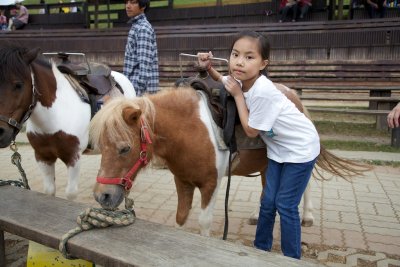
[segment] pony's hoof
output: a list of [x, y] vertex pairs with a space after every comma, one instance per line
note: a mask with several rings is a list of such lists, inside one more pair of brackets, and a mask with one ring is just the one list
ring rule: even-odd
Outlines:
[[258, 218], [254, 217], [252, 217], [248, 219], [248, 224], [251, 225], [257, 225], [258, 221]]
[[307, 219], [303, 219], [301, 225], [304, 227], [311, 227], [313, 224], [313, 220]]

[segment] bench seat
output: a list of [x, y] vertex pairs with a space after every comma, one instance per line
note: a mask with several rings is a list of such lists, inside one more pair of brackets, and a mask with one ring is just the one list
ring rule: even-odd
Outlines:
[[[68, 250], [73, 256], [105, 266], [244, 266], [298, 267], [303, 266], [318, 266], [310, 262], [296, 260], [273, 253], [269, 253], [252, 248], [213, 238], [203, 237], [174, 228], [142, 220], [137, 218], [133, 224], [125, 227], [112, 227], [105, 229], [95, 229], [83, 232], [75, 236], [68, 241]], [[4, 231], [20, 236], [52, 248], [58, 249], [60, 238], [66, 233], [77, 226], [76, 221], [77, 216], [89, 206], [86, 204], [73, 202], [40, 193], [11, 186], [0, 186], [0, 250], [0, 266], [5, 266], [4, 251]]]

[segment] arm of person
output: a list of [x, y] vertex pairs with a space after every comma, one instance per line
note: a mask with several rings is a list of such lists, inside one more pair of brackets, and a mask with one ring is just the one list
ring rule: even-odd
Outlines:
[[22, 8], [20, 8], [18, 14], [17, 18], [23, 18], [21, 17], [26, 16], [27, 12], [26, 9]]
[[137, 36], [137, 52], [136, 54], [138, 58], [139, 66], [139, 73], [137, 81], [138, 85], [138, 89], [143, 91], [145, 94], [149, 74], [153, 71], [151, 70], [154, 59], [154, 46], [153, 41], [152, 34], [148, 29], [140, 30]]
[[222, 78], [223, 76], [216, 70], [212, 67], [211, 60], [213, 56], [212, 52], [211, 51], [207, 53], [199, 53], [197, 54], [198, 58], [198, 62], [200, 67], [206, 68], [208, 73], [212, 78], [214, 80], [220, 82], [222, 82]]
[[368, 4], [376, 9], [377, 7], [378, 9], [378, 5], [370, 0], [367, 0], [367, 4]]
[[389, 127], [391, 128], [395, 128], [400, 126], [400, 121], [399, 123], [400, 115], [400, 101], [392, 110], [388, 115], [387, 118], [387, 122]]
[[240, 120], [243, 128], [247, 136], [253, 138], [259, 135], [259, 130], [253, 128], [248, 125], [249, 117], [249, 113], [244, 97], [242, 90], [238, 82], [230, 76], [228, 76], [228, 78], [224, 84], [227, 91], [234, 97], [236, 104]]

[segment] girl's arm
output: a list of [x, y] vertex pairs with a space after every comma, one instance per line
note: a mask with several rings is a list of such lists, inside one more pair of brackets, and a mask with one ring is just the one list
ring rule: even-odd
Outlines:
[[249, 116], [249, 112], [246, 104], [242, 90], [238, 82], [235, 80], [230, 76], [229, 76], [225, 84], [224, 84], [227, 91], [234, 97], [242, 126], [247, 136], [250, 137], [254, 138], [255, 137], [259, 134], [259, 130], [253, 128], [248, 125]]
[[213, 78], [213, 80], [220, 82], [222, 82], [222, 76], [218, 71], [213, 68], [211, 63], [211, 59], [213, 56], [212, 52], [211, 51], [207, 53], [199, 53], [197, 54], [198, 58], [199, 66], [207, 69], [208, 74]]

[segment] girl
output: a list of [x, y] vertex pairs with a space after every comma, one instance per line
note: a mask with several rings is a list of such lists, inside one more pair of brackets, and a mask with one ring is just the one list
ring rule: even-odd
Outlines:
[[212, 78], [223, 82], [228, 92], [234, 97], [242, 126], [249, 137], [255, 137], [259, 135], [266, 144], [268, 161], [267, 174], [268, 179], [261, 202], [259, 217], [254, 244], [259, 249], [270, 251], [272, 247], [273, 237], [273, 230], [276, 212], [280, 214], [281, 236], [281, 247], [284, 255], [295, 258], [300, 259], [301, 255], [301, 233], [300, 218], [298, 207], [302, 196], [310, 178], [312, 170], [320, 151], [319, 136], [312, 122], [296, 108], [294, 104], [282, 93], [274, 85], [266, 76], [266, 68], [268, 64], [270, 45], [265, 36], [255, 32], [242, 32], [235, 39], [230, 51], [229, 67], [230, 75], [223, 77], [211, 66], [212, 53], [198, 53], [200, 67], [206, 67]]

